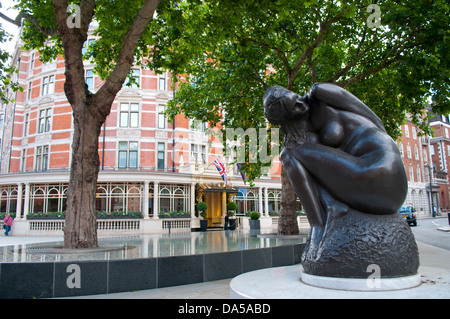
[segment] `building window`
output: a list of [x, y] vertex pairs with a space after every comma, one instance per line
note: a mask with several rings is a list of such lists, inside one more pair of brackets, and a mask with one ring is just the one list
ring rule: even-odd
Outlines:
[[25, 138], [28, 134], [29, 118], [29, 114], [25, 114], [24, 124], [24, 128], [23, 135]]
[[48, 162], [49, 150], [49, 146], [47, 145], [43, 146], [40, 146], [36, 148], [36, 165], [35, 170], [38, 171], [46, 171], [48, 168]]
[[26, 170], [26, 149], [22, 149], [21, 164], [21, 172], [25, 172]]
[[189, 125], [190, 129], [194, 131], [198, 131], [205, 132], [207, 128], [207, 123], [199, 120], [193, 119], [189, 119]]
[[412, 128], [412, 133], [413, 139], [417, 139], [416, 127], [414, 125]]
[[159, 170], [163, 170], [165, 166], [165, 144], [160, 142], [161, 143], [158, 143], [157, 161], [157, 169]]
[[31, 57], [30, 66], [30, 70], [34, 69], [35, 59], [35, 53], [32, 53]]
[[409, 169], [409, 174], [410, 182], [414, 182], [414, 175], [413, 168], [410, 164]]
[[49, 109], [44, 109], [40, 110], [39, 114], [38, 125], [38, 133], [49, 132], [50, 130], [51, 116], [52, 112], [51, 108], [47, 108]]
[[93, 90], [94, 88], [94, 74], [92, 70], [86, 70], [85, 78], [87, 86], [89, 90]]
[[120, 121], [119, 125], [120, 127], [124, 127], [137, 128], [139, 124], [139, 104], [135, 103], [121, 103], [120, 106]]
[[411, 148], [409, 144], [407, 146], [407, 156], [408, 158], [412, 158], [411, 155]]
[[52, 75], [43, 78], [42, 87], [42, 93], [41, 95], [43, 96], [51, 94], [55, 93], [54, 92], [54, 75]]
[[0, 128], [3, 128], [4, 124], [4, 115], [5, 117], [4, 113], [1, 113], [0, 116]]
[[191, 144], [191, 158], [193, 158], [195, 164], [205, 164], [206, 162], [206, 147], [205, 145], [201, 145]]
[[414, 149], [415, 159], [418, 160], [419, 159], [419, 155], [417, 146], [415, 146]]
[[417, 172], [416, 170], [417, 174], [417, 180], [418, 182], [422, 182], [421, 175], [421, 171], [419, 166], [417, 166]]
[[163, 105], [159, 105], [158, 108], [158, 128], [164, 129], [165, 128], [166, 128], [165, 108], [165, 106]]
[[27, 100], [31, 100], [32, 96], [32, 82], [29, 82], [28, 84], [27, 99]]
[[398, 146], [401, 156], [404, 157], [403, 144], [401, 143], [400, 142]]
[[405, 127], [405, 135], [408, 139], [409, 137], [409, 128], [407, 124], [403, 127]]
[[164, 74], [160, 74], [159, 77], [158, 82], [158, 86], [159, 90], [161, 90], [165, 91], [166, 89], [166, 73], [162, 73]]
[[132, 69], [129, 74], [125, 82], [125, 86], [134, 89], [138, 89], [140, 86], [140, 69]]
[[125, 141], [123, 142], [119, 142], [119, 168], [137, 168], [138, 166], [138, 142], [131, 142]]

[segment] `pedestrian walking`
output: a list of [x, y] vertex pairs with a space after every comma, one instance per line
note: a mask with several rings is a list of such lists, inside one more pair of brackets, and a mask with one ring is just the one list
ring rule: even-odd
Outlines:
[[4, 220], [3, 220], [5, 232], [5, 235], [8, 236], [8, 234], [11, 230], [12, 225], [13, 221], [13, 219], [10, 215], [9, 213], [6, 213]]

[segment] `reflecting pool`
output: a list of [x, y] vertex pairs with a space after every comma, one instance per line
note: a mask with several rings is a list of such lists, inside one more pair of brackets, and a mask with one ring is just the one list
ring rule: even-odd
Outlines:
[[64, 254], [54, 253], [45, 253], [45, 249], [63, 245], [61, 241], [27, 244], [20, 244], [0, 247], [0, 262], [43, 262], [66, 261], [101, 260], [129, 259], [161, 257], [213, 253], [279, 246], [306, 242], [306, 235], [300, 236], [290, 236], [282, 238], [265, 234], [256, 235], [247, 230], [238, 230], [234, 231], [218, 231], [196, 232], [144, 235], [107, 237], [99, 238], [99, 246], [121, 246], [121, 249], [109, 251]]

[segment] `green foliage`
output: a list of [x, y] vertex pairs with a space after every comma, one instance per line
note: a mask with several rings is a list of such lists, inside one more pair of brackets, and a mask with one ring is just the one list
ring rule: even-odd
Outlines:
[[[154, 46], [159, 58], [152, 64], [157, 68], [166, 68], [185, 77], [178, 85], [175, 98], [169, 103], [167, 111], [172, 118], [179, 113], [214, 125], [222, 122], [224, 128], [265, 128], [267, 124], [263, 113], [262, 96], [268, 87], [279, 84], [302, 94], [315, 82], [331, 82], [342, 86], [356, 95], [371, 108], [383, 121], [389, 134], [395, 139], [400, 135], [399, 126], [405, 122], [408, 114], [424, 133], [430, 132], [422, 113], [431, 98], [434, 112], [446, 113], [450, 112], [449, 97], [449, 47], [448, 42], [449, 28], [448, 5], [446, 1], [411, 0], [399, 2], [379, 1], [381, 21], [380, 27], [371, 29], [366, 24], [370, 14], [366, 8], [373, 2], [368, 0], [348, 1], [333, 1], [206, 0], [184, 2], [158, 16], [159, 35], [155, 39]], [[264, 168], [271, 163], [243, 163], [243, 170], [250, 181], [259, 176]]]
[[203, 202], [198, 202], [197, 204], [197, 208], [200, 213], [201, 217], [206, 218], [206, 211], [208, 207], [207, 203]]
[[231, 218], [232, 217], [235, 215], [235, 211], [236, 211], [238, 206], [237, 205], [235, 202], [229, 202], [227, 205], [228, 214]]
[[229, 202], [227, 205], [227, 209], [230, 211], [235, 211], [237, 208], [237, 204], [234, 202]]
[[254, 211], [250, 213], [250, 219], [253, 220], [258, 220], [260, 217], [260, 213], [259, 213], [255, 211]]
[[[7, 103], [12, 100], [10, 93], [18, 91], [18, 90], [22, 92], [23, 88], [18, 85], [18, 83], [11, 80], [13, 74], [17, 73], [17, 69], [12, 65], [11, 66], [10, 61], [11, 55], [7, 52], [0, 49], [0, 102]], [[11, 35], [6, 32], [3, 28], [3, 26], [0, 22], [0, 43], [6, 43], [12, 40]], [[7, 89], [12, 90], [7, 92]], [[0, 3], [0, 8], [2, 7]]]

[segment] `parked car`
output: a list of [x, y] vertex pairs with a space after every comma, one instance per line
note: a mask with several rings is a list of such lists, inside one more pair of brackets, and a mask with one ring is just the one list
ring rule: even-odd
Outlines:
[[417, 221], [416, 217], [415, 210], [412, 206], [402, 206], [399, 210], [399, 212], [410, 226], [413, 225], [413, 226], [417, 226]]

